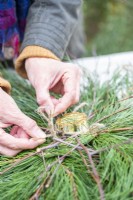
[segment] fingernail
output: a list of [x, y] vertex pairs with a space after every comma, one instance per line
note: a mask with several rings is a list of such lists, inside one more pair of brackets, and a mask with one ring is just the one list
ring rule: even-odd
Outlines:
[[42, 143], [46, 141], [46, 139], [42, 138], [31, 138], [30, 140], [35, 142], [35, 141], [39, 143]]
[[38, 139], [37, 142], [39, 143], [43, 143], [47, 140], [45, 139]]
[[42, 130], [38, 130], [36, 133], [36, 137], [37, 137], [40, 138], [38, 137], [42, 138], [46, 138], [46, 135]]
[[52, 114], [51, 118], [52, 117], [56, 117], [56, 113]]
[[52, 115], [52, 117], [55, 117], [61, 113], [58, 112], [54, 112]]

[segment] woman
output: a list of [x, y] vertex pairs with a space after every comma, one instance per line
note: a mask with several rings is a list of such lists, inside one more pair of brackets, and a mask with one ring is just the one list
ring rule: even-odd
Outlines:
[[[27, 0], [10, 0], [4, 1], [0, 0], [0, 56], [1, 60], [8, 59], [16, 59], [15, 66], [16, 71], [24, 78], [28, 78], [35, 90], [38, 105], [42, 107], [47, 114], [51, 113], [55, 116], [64, 111], [70, 106], [78, 102], [79, 98], [79, 89], [80, 71], [78, 67], [73, 64], [68, 63], [64, 63], [61, 61], [68, 49], [71, 55], [80, 56], [83, 52], [83, 37], [82, 30], [78, 24], [80, 16], [81, 4], [81, 0], [75, 0], [71, 1], [65, 0], [37, 0], [33, 1]], [[0, 78], [0, 101], [1, 105], [0, 110], [0, 153], [6, 155], [11, 156], [15, 155], [24, 149], [29, 149], [34, 148], [45, 141], [45, 134], [42, 132], [34, 121], [22, 113], [12, 98], [9, 94], [11, 88], [10, 83], [2, 78]], [[48, 93], [51, 91], [57, 93], [62, 94], [61, 98], [57, 100]], [[2, 129], [12, 125], [14, 125], [10, 133], [9, 135]], [[21, 45], [20, 54], [18, 54], [20, 43], [23, 43]], [[72, 43], [72, 39], [75, 38], [77, 42]]]

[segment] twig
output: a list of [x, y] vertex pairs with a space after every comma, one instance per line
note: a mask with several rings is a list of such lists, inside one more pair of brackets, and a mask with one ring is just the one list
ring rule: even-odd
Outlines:
[[[129, 97], [124, 98], [120, 100], [116, 101], [116, 103], [114, 103], [114, 102], [107, 105], [109, 106], [114, 105], [117, 103], [119, 103], [123, 101], [129, 100], [129, 99], [133, 98], [133, 96], [129, 96]], [[95, 112], [93, 112], [93, 116], [94, 115], [99, 112], [99, 109], [95, 110]], [[106, 109], [107, 107], [107, 106], [103, 106], [100, 110]]]
[[[62, 156], [61, 155], [60, 159], [64, 159], [65, 158], [72, 152], [76, 149], [78, 149], [76, 148], [80, 145], [76, 145], [75, 147]], [[48, 166], [46, 170], [50, 170], [52, 166], [53, 166], [59, 161], [58, 160], [54, 161], [51, 165]]]
[[[76, 146], [76, 145], [73, 144], [65, 141], [59, 138], [53, 138], [53, 140], [54, 140], [67, 145], [70, 146], [75, 147], [76, 147], [76, 148], [77, 149], [78, 149], [82, 150], [83, 148], [79, 146], [77, 146], [77, 147]], [[93, 149], [89, 149], [89, 151], [93, 152], [94, 150]]]
[[46, 169], [46, 163], [43, 151], [42, 150], [40, 155], [42, 158], [44, 166], [45, 171]]
[[92, 172], [91, 172], [86, 159], [85, 158], [82, 152], [80, 151], [82, 150], [78, 150], [80, 154], [83, 161], [83, 162], [87, 168], [89, 174], [91, 174], [92, 178], [93, 176]]
[[133, 127], [122, 127], [124, 128], [119, 128], [113, 129], [103, 130], [103, 132], [113, 132], [124, 131], [133, 130]]
[[41, 152], [42, 151], [56, 147], [60, 144], [60, 142], [56, 142], [56, 143], [51, 144], [47, 146], [45, 146], [41, 148], [37, 148], [37, 153]]
[[70, 178], [71, 184], [72, 182], [72, 186], [73, 196], [74, 200], [79, 200], [78, 194], [78, 190], [74, 180], [74, 176], [72, 172], [67, 168], [64, 166], [64, 168], [67, 174]]
[[56, 143], [40, 148], [39, 148], [35, 151], [37, 152], [31, 153], [25, 156], [20, 159], [19, 159], [9, 167], [4, 170], [1, 172], [0, 171], [0, 175], [2, 175], [14, 167], [18, 164], [27, 159], [33, 156], [37, 155], [42, 151], [52, 148], [53, 148], [59, 145], [60, 143], [61, 142], [56, 142]]
[[79, 144], [80, 144], [80, 145], [84, 150], [88, 156], [88, 158], [90, 162], [92, 168], [93, 174], [94, 179], [98, 186], [99, 191], [100, 195], [100, 199], [103, 200], [105, 200], [104, 190], [103, 189], [99, 175], [96, 169], [91, 155], [87, 148], [77, 139]]
[[64, 161], [65, 157], [61, 158], [58, 160], [58, 162], [59, 164], [57, 166], [54, 171], [52, 175], [46, 184], [45, 187], [48, 188], [52, 182], [52, 181], [60, 166], [63, 161]]
[[51, 114], [49, 118], [49, 124], [48, 122], [49, 129], [51, 133], [53, 136], [54, 138], [56, 135], [56, 133], [53, 121], [53, 118]]
[[88, 120], [92, 119], [95, 115], [95, 113], [91, 113], [88, 117]]
[[[76, 146], [65, 154], [59, 158], [49, 166], [48, 166], [47, 170], [50, 170], [52, 166], [53, 167], [56, 163], [59, 163], [54, 171], [52, 175], [49, 179], [48, 181], [48, 177], [44, 179], [44, 181], [42, 183], [30, 199], [30, 200], [34, 200], [38, 199], [44, 187], [44, 184], [46, 189], [47, 188], [50, 186], [50, 185], [53, 179], [61, 164], [67, 156], [75, 150], [78, 145]], [[45, 184], [46, 183], [46, 186]]]
[[98, 131], [94, 133], [91, 133], [90, 131], [90, 135], [95, 136], [97, 136], [101, 134], [112, 133], [114, 132], [125, 131], [133, 130], [133, 127], [126, 127], [124, 128], [109, 129], [105, 129], [100, 131]]
[[[73, 145], [73, 144], [66, 142], [64, 140], [57, 138], [54, 138], [54, 140], [58, 142], [51, 144], [47, 146], [45, 146], [41, 148], [37, 148], [36, 152], [32, 153], [29, 154], [25, 156], [20, 159], [19, 159], [15, 162], [9, 167], [4, 170], [1, 172], [0, 171], [0, 175], [2, 175], [7, 172], [20, 163], [25, 160], [33, 156], [40, 154], [41, 152], [46, 150], [49, 149], [53, 148], [57, 146], [61, 143], [63, 143], [67, 145], [72, 146], [72, 147], [82, 149], [81, 147]], [[93, 151], [92, 149], [91, 151]]]
[[[96, 177], [95, 176], [90, 169], [86, 160], [83, 154], [80, 150], [78, 150], [80, 154], [84, 164], [85, 165], [87, 169], [89, 174], [90, 174], [97, 184], [98, 184], [96, 180]], [[100, 187], [99, 192], [101, 191], [102, 194], [100, 195], [103, 195], [101, 198], [101, 200], [104, 200], [104, 198], [103, 188], [102, 191]], [[99, 179], [100, 179], [100, 178], [99, 177]]]
[[51, 112], [50, 115], [47, 117], [43, 111], [43, 108], [44, 110], [45, 106], [40, 106], [37, 110], [36, 112], [45, 119], [48, 123], [49, 130], [53, 136], [56, 136], [56, 132], [54, 126], [52, 114]]
[[39, 106], [37, 110], [34, 111], [41, 116], [48, 122], [49, 122], [49, 118], [43, 113], [45, 112], [41, 112], [43, 111], [41, 110], [45, 108], [43, 107], [40, 106], [40, 108]]
[[48, 179], [49, 176], [47, 176], [44, 180], [40, 186], [32, 196], [32, 198], [31, 196], [29, 200], [37, 200], [41, 193], [43, 189], [45, 184]]
[[84, 102], [81, 103], [77, 106], [76, 106], [72, 112], [76, 112], [81, 108], [85, 106], [88, 106], [88, 103]]
[[[79, 145], [80, 144], [77, 145], [65, 154], [59, 158], [58, 157], [57, 163], [58, 161], [60, 165], [61, 164], [67, 156], [75, 150]], [[57, 165], [58, 168], [56, 168], [54, 173], [52, 175], [49, 182], [47, 183], [46, 187], [48, 188], [51, 183], [56, 171], [58, 171], [56, 170], [60, 167], [58, 166]]]
[[118, 144], [111, 145], [107, 147], [103, 148], [100, 149], [90, 153], [91, 155], [92, 156], [96, 154], [98, 154], [104, 151], [108, 150], [112, 148], [112, 149], [115, 148], [116, 148], [122, 145], [123, 144], [129, 144], [133, 143], [133, 138], [131, 138], [127, 140]]
[[133, 99], [133, 96], [129, 96], [127, 97], [122, 99], [117, 102], [120, 102], [131, 99], [132, 97]]
[[15, 162], [9, 167], [5, 169], [1, 172], [0, 171], [0, 175], [2, 175], [7, 172], [18, 164], [27, 159], [31, 157], [32, 156], [36, 155], [37, 152], [33, 153], [31, 153], [23, 157], [24, 158], [17, 159], [17, 161]]
[[105, 116], [94, 123], [98, 123], [114, 115], [129, 109], [131, 107], [129, 107], [119, 110], [115, 111], [115, 112], [110, 114], [110, 115]]
[[[56, 143], [40, 148], [38, 148], [36, 152], [32, 153], [29, 154], [24, 157], [23, 157], [20, 159], [19, 159], [9, 167], [4, 170], [1, 173], [0, 171], [0, 175], [4, 174], [5, 173], [14, 167], [18, 164], [27, 159], [33, 156], [37, 155], [41, 152], [48, 149], [53, 148], [57, 146], [61, 143], [65, 144], [69, 146], [76, 147], [76, 148], [76, 149], [80, 150], [84, 149], [80, 146], [77, 146], [77, 147], [75, 145], [65, 141], [59, 138], [53, 138], [53, 140], [57, 141]], [[109, 130], [105, 130], [95, 133], [98, 135], [102, 133], [114, 132], [121, 131], [133, 130], [133, 127], [126, 127], [124, 128], [120, 128]], [[92, 149], [89, 149], [87, 148], [90, 152], [91, 150], [90, 154], [93, 155], [97, 154], [108, 149], [112, 147], [115, 147], [113, 146], [109, 146], [111, 147], [100, 149], [102, 150], [98, 150], [96, 151]], [[131, 143], [132, 142], [130, 138], [130, 141], [127, 143]], [[127, 142], [128, 141], [124, 142], [126, 144]]]

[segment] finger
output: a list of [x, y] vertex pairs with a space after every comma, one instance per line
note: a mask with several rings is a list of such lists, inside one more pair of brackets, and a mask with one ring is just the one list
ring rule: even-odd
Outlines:
[[6, 128], [10, 126], [11, 126], [11, 124], [7, 124], [0, 122], [0, 128]]
[[27, 134], [26, 133], [20, 126], [18, 130], [17, 129], [17, 134], [18, 138], [25, 138], [29, 139], [31, 137]]
[[25, 138], [16, 138], [11, 135], [6, 133], [3, 129], [0, 129], [0, 144], [7, 147], [8, 148], [15, 150], [30, 149], [32, 149], [43, 143], [46, 140], [44, 139], [39, 139], [35, 138], [37, 139], [33, 138], [29, 139]]
[[10, 132], [11, 135], [17, 138], [28, 138], [29, 140], [30, 136], [27, 134], [26, 133], [21, 127], [17, 126], [13, 126]]
[[58, 104], [55, 107], [54, 116], [58, 115], [59, 113], [63, 112], [70, 106], [78, 102], [79, 101], [80, 87], [80, 72], [75, 73], [75, 71], [73, 71], [73, 73], [68, 72], [63, 78], [64, 88], [64, 96], [60, 99]]
[[51, 99], [54, 105], [54, 107], [59, 103], [59, 99], [54, 98], [56, 97], [51, 96]]
[[21, 114], [18, 118], [16, 122], [14, 122], [14, 123], [23, 129], [26, 133], [27, 134], [32, 137], [35, 138], [45, 138], [46, 136], [46, 135], [38, 126], [36, 122], [27, 116], [22, 113]]
[[11, 135], [15, 137], [17, 137], [17, 131], [19, 128], [19, 126], [13, 126], [10, 132]]
[[[76, 67], [74, 67], [73, 70], [71, 70], [66, 73], [65, 74], [62, 79], [63, 80], [64, 88], [64, 93], [69, 92], [69, 93], [75, 91], [77, 95], [77, 91], [79, 94], [80, 89], [80, 85], [81, 73], [80, 69]], [[75, 68], [77, 69], [75, 72]]]
[[17, 125], [21, 127], [24, 131], [32, 137], [41, 138], [45, 138], [46, 136], [42, 130], [38, 127], [35, 121], [31, 119], [27, 116], [21, 112], [21, 111], [17, 106], [13, 99], [12, 98], [10, 104], [13, 106], [11, 106], [12, 108], [12, 112], [8, 112], [9, 114], [7, 115], [8, 123]]
[[36, 90], [37, 103], [42, 107], [44, 107], [45, 111], [49, 116], [51, 112], [52, 113], [54, 109], [54, 105], [51, 99], [48, 88], [47, 88], [42, 85], [41, 85], [37, 87]]
[[54, 117], [63, 112], [69, 107], [75, 103], [74, 98], [76, 98], [71, 95], [72, 94], [67, 93], [61, 98], [60, 98], [58, 103], [55, 107], [54, 116], [53, 114]]
[[20, 152], [22, 151], [20, 150], [14, 150], [6, 147], [2, 145], [0, 145], [0, 154], [11, 157], [15, 156]]

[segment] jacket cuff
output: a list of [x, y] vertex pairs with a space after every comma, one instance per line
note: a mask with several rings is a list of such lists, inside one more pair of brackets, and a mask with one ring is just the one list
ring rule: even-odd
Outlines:
[[57, 60], [61, 60], [59, 58], [54, 55], [51, 51], [39, 46], [29, 46], [25, 47], [17, 59], [15, 63], [15, 68], [19, 75], [23, 77], [24, 78], [28, 78], [27, 75], [25, 68], [25, 61], [27, 58], [36, 57], [40, 57], [49, 58]]
[[11, 86], [9, 82], [1, 77], [0, 78], [0, 86], [3, 90], [9, 94], [10, 94], [11, 88]]

